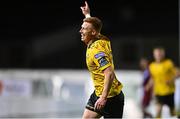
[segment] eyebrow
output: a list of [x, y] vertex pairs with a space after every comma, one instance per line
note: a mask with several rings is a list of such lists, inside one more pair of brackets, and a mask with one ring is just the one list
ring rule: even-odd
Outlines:
[[81, 28], [89, 28], [87, 27], [86, 27], [82, 25]]

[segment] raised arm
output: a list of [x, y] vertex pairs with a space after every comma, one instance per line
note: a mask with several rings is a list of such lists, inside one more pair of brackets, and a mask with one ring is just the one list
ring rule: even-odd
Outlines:
[[82, 11], [83, 14], [86, 18], [91, 17], [90, 14], [90, 9], [88, 4], [85, 0], [85, 5], [81, 7], [80, 7]]

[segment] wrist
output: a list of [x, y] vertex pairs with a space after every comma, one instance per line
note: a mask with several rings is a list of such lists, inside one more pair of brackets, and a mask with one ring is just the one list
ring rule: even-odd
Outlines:
[[99, 97], [106, 100], [107, 98], [107, 96], [100, 95], [102, 96]]
[[87, 18], [91, 17], [90, 14], [86, 14], [85, 17]]

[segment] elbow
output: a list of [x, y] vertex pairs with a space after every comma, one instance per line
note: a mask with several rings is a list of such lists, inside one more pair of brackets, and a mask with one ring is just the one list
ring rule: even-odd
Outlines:
[[114, 80], [115, 76], [114, 72], [113, 71], [109, 71], [111, 72], [108, 72], [106, 76], [109, 77], [110, 80]]
[[113, 67], [108, 67], [108, 68], [104, 70], [104, 74], [107, 79], [114, 80], [115, 76], [114, 71], [112, 68]]

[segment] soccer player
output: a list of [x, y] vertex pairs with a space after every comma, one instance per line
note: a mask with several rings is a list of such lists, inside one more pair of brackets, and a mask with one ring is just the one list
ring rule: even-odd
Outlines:
[[164, 48], [160, 47], [156, 47], [158, 48], [154, 48], [153, 53], [153, 54], [155, 61], [151, 63], [149, 69], [150, 69], [151, 77], [152, 78], [149, 83], [149, 84], [146, 88], [148, 89], [152, 84], [154, 85], [153, 88], [154, 94], [156, 98], [156, 117], [159, 118], [161, 117], [161, 114], [163, 105], [167, 105], [169, 107], [171, 116], [175, 116], [174, 96], [175, 90], [175, 83], [176, 73], [176, 69], [173, 63], [170, 59], [166, 59], [165, 56], [165, 52]]
[[91, 95], [87, 103], [86, 108], [84, 111], [83, 118], [99, 118], [102, 116], [105, 118], [122, 118], [123, 113], [124, 101], [124, 95], [122, 91], [122, 83], [118, 81], [114, 71], [114, 66], [113, 62], [112, 51], [110, 41], [108, 38], [100, 34], [101, 28], [102, 28], [102, 24], [101, 20], [96, 17], [90, 17], [90, 10], [88, 6], [87, 2], [85, 2], [85, 6], [81, 7], [82, 12], [85, 16], [86, 17], [83, 21], [83, 23], [80, 30], [81, 38], [81, 39], [87, 46], [86, 56], [86, 60], [87, 66], [91, 74], [93, 82], [95, 89], [93, 93]]
[[143, 87], [143, 91], [142, 106], [143, 118], [147, 118], [148, 117], [152, 118], [152, 116], [147, 110], [148, 107], [150, 103], [152, 96], [152, 86], [151, 88], [147, 90], [145, 88], [147, 84], [148, 86], [148, 83], [150, 79], [149, 64], [149, 62], [147, 58], [141, 58], [140, 61], [140, 67], [143, 73], [143, 81], [142, 85]]

